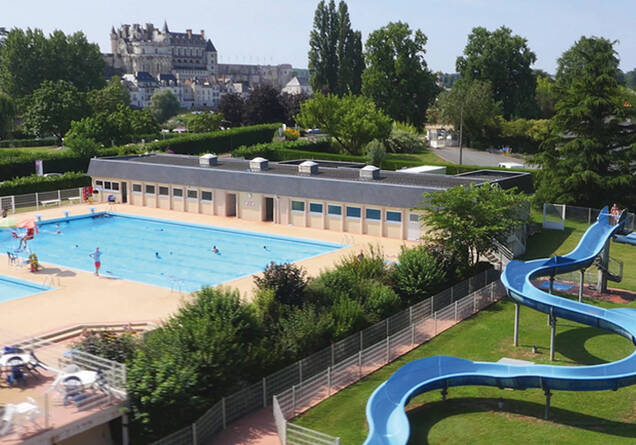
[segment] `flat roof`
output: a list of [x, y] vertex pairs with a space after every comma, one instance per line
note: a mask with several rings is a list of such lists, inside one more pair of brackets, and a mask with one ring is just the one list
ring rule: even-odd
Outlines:
[[147, 154], [132, 156], [95, 158], [91, 159], [88, 171], [89, 176], [172, 184], [280, 195], [395, 207], [410, 208], [418, 206], [422, 199], [422, 193], [443, 190], [456, 186], [490, 182], [484, 178], [473, 178], [422, 173], [417, 175], [395, 171], [381, 170], [379, 179], [360, 179], [360, 169], [354, 168], [321, 166], [316, 174], [299, 173], [297, 165], [284, 164], [270, 161], [266, 171], [250, 171], [250, 161], [240, 158], [219, 158], [215, 166], [200, 166], [198, 156], [166, 154]]

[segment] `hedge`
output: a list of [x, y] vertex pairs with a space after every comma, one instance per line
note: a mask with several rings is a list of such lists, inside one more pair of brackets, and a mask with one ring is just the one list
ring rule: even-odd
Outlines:
[[[275, 131], [281, 124], [265, 124], [252, 126], [235, 128], [228, 130], [197, 134], [189, 134], [164, 140], [142, 144], [133, 144], [117, 147], [111, 147], [102, 149], [98, 152], [97, 156], [109, 156], [142, 153], [148, 151], [166, 151], [170, 150], [175, 153], [186, 154], [197, 154], [207, 152], [215, 152], [219, 153], [228, 151], [232, 148], [242, 145], [251, 145], [271, 141]], [[69, 149], [47, 153], [35, 153], [18, 150], [0, 150], [0, 181], [8, 179], [32, 175], [35, 171], [34, 160], [44, 160], [44, 172], [50, 172], [87, 171], [90, 159], [77, 156]]]
[[51, 191], [88, 186], [91, 184], [91, 178], [80, 172], [68, 172], [62, 176], [46, 177], [34, 175], [13, 179], [0, 183], [0, 196], [17, 195], [31, 193]]
[[20, 139], [4, 140], [0, 140], [0, 148], [28, 147], [32, 147], [47, 146], [55, 145], [57, 141], [55, 137], [49, 137], [51, 138], [29, 139]]
[[274, 159], [278, 156], [276, 153], [288, 150], [302, 150], [314, 153], [319, 152], [321, 156], [331, 150], [331, 143], [328, 139], [316, 142], [311, 142], [304, 140], [298, 140], [296, 141], [275, 142], [250, 145], [243, 145], [232, 152], [232, 157], [241, 157], [249, 159], [259, 156], [265, 157], [272, 160], [284, 160], [282, 159]]

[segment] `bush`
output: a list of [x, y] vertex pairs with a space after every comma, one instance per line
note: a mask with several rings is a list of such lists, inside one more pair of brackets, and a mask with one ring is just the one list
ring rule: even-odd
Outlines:
[[398, 130], [394, 128], [389, 137], [385, 142], [386, 150], [393, 153], [416, 153], [421, 151], [426, 148], [425, 144], [420, 136], [403, 130]]
[[288, 316], [280, 320], [279, 331], [278, 337], [276, 343], [276, 348], [280, 349], [280, 354], [274, 354], [285, 358], [286, 362], [297, 360], [317, 351], [326, 346], [333, 340], [334, 322], [333, 317], [329, 312], [311, 305], [306, 305], [305, 307], [292, 310]]
[[330, 139], [322, 139], [316, 142], [311, 142], [303, 140], [294, 141], [276, 142], [262, 143], [249, 146], [242, 146], [232, 152], [232, 157], [242, 157], [246, 159], [253, 159], [254, 157], [261, 156], [271, 160], [282, 160], [280, 154], [288, 151], [301, 150], [312, 153], [320, 152], [322, 157], [323, 152], [329, 152], [332, 148]]
[[331, 312], [334, 320], [334, 339], [337, 340], [341, 339], [368, 326], [367, 316], [363, 304], [354, 299], [341, 296], [334, 304], [331, 308]]
[[49, 138], [29, 139], [14, 139], [0, 140], [0, 148], [28, 147], [32, 147], [51, 146], [56, 144], [57, 139], [54, 137], [47, 137]]
[[88, 331], [83, 334], [81, 339], [72, 346], [82, 351], [101, 357], [121, 363], [129, 361], [132, 357], [138, 344], [138, 338], [131, 332], [125, 332], [118, 334], [111, 331]]
[[386, 157], [386, 149], [383, 143], [377, 140], [373, 140], [367, 144], [366, 149], [366, 160], [368, 164], [374, 165], [377, 167], [381, 167], [383, 162]]
[[293, 128], [286, 128], [283, 133], [283, 135], [287, 141], [297, 141], [300, 136], [300, 132], [297, 130]]
[[97, 154], [99, 147], [98, 143], [94, 140], [86, 137], [80, 134], [74, 133], [70, 131], [67, 135], [66, 141], [66, 145], [68, 145], [72, 152], [74, 154], [78, 157], [83, 158], [90, 158]]
[[373, 282], [370, 283], [368, 296], [365, 303], [365, 310], [369, 322], [374, 323], [378, 322], [387, 317], [397, 312], [402, 305], [400, 298], [393, 289], [386, 285]]
[[419, 246], [412, 248], [402, 248], [396, 265], [393, 274], [393, 279], [396, 291], [403, 301], [410, 305], [429, 297], [442, 288], [446, 286], [446, 275], [444, 271], [433, 256], [428, 252], [424, 246]]
[[296, 306], [300, 306], [303, 304], [304, 290], [307, 284], [306, 272], [300, 267], [292, 263], [276, 264], [272, 261], [264, 271], [261, 276], [255, 276], [254, 281], [259, 289], [272, 289], [274, 292], [274, 298], [282, 304]]
[[63, 176], [53, 177], [47, 177], [32, 175], [5, 181], [0, 184], [0, 196], [17, 195], [31, 193], [51, 191], [79, 187], [91, 186], [91, 178], [82, 173], [76, 172], [66, 172]]

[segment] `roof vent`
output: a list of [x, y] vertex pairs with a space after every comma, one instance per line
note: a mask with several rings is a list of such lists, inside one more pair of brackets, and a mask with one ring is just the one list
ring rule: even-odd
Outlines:
[[214, 154], [205, 154], [199, 157], [199, 165], [202, 167], [206, 167], [213, 166], [217, 165], [217, 156]]
[[360, 177], [361, 179], [370, 180], [375, 180], [380, 179], [380, 168], [377, 167], [372, 165], [366, 165], [366, 166], [360, 169]]
[[255, 157], [257, 158], [252, 159], [249, 164], [250, 166], [250, 170], [254, 172], [259, 171], [266, 171], [268, 168], [268, 160], [264, 158], [260, 157]]
[[318, 172], [319, 167], [318, 163], [308, 160], [303, 162], [298, 166], [298, 172], [301, 174], [310, 175], [317, 174]]

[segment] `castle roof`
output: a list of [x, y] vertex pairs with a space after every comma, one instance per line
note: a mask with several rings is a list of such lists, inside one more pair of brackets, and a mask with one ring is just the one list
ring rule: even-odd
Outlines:
[[215, 47], [211, 41], [212, 40], [208, 39], [206, 45], [206, 49], [205, 47], [206, 52], [215, 52], [217, 51]]

